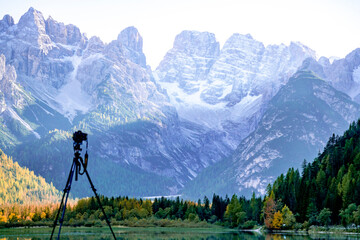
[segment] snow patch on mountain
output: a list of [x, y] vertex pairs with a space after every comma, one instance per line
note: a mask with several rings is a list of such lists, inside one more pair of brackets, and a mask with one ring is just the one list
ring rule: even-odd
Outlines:
[[269, 184], [273, 182], [274, 178], [272, 177], [252, 177], [242, 184], [243, 187], [241, 187], [240, 186], [239, 191], [241, 191], [245, 188], [246, 189], [256, 189], [261, 195], [265, 195], [266, 193], [266, 188], [268, 185]]
[[87, 113], [92, 106], [90, 101], [91, 97], [89, 94], [82, 90], [82, 86], [81, 82], [76, 78], [77, 74], [78, 68], [82, 61], [82, 56], [75, 55], [71, 57], [66, 57], [62, 60], [67, 61], [71, 61], [72, 65], [73, 65], [74, 69], [71, 73], [66, 84], [59, 89], [59, 93], [55, 96], [54, 100], [62, 106], [58, 111], [68, 118], [71, 122], [79, 110], [83, 114]]
[[207, 32], [184, 31], [175, 38], [174, 45], [168, 52], [153, 74], [156, 82], [167, 91], [171, 102], [176, 108], [180, 118], [192, 122], [201, 124], [211, 129], [218, 130], [225, 134], [223, 141], [235, 149], [242, 139], [255, 129], [269, 101], [287, 81], [289, 77], [293, 74], [306, 58], [315, 58], [315, 52], [302, 44], [294, 41], [288, 46], [283, 44], [266, 46], [249, 35], [233, 34], [226, 42], [220, 51], [219, 45], [215, 39], [215, 35]]

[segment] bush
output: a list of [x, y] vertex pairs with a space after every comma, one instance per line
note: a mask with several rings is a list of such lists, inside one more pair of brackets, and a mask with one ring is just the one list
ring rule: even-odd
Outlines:
[[302, 224], [302, 228], [306, 230], [307, 231], [308, 231], [310, 227], [310, 223], [307, 221], [306, 221]]
[[257, 223], [258, 222], [254, 221], [248, 220], [250, 221], [246, 221], [244, 224], [240, 225], [240, 228], [245, 229], [250, 229], [254, 228]]
[[301, 223], [295, 223], [294, 226], [295, 231], [301, 230], [303, 226]]

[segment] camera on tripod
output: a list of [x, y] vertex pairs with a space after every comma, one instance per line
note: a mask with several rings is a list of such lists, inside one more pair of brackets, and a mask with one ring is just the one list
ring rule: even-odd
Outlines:
[[[67, 181], [64, 189], [62, 198], [58, 212], [55, 219], [50, 239], [51, 240], [53, 236], [57, 223], [61, 210], [62, 208], [62, 213], [61, 217], [59, 221], [60, 225], [57, 239], [60, 240], [60, 234], [65, 214], [66, 206], [74, 174], [75, 176], [75, 181], [79, 180], [78, 179], [78, 174], [82, 176], [85, 172], [91, 187], [93, 191], [107, 223], [115, 240], [117, 239], [111, 227], [109, 219], [107, 217], [98, 195], [87, 170], [88, 155], [87, 150], [88, 152], [88, 143], [87, 134], [79, 131], [73, 133], [73, 137], [74, 156], [73, 161]], [[86, 152], [84, 157], [85, 162], [81, 156], [81, 150], [80, 146], [84, 140], [86, 143]], [[83, 171], [81, 173], [81, 167], [83, 167]], [[65, 202], [63, 201], [65, 197]]]
[[87, 134], [82, 132], [80, 130], [76, 132], [74, 132], [72, 139], [73, 137], [74, 145], [74, 150], [78, 150], [81, 151], [80, 146], [81, 145], [83, 141], [87, 141]]

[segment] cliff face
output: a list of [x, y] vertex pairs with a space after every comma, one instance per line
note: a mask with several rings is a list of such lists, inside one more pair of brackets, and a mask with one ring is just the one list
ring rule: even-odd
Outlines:
[[[206, 32], [184, 31], [175, 38], [174, 45], [154, 72], [148, 65], [142, 49], [143, 39], [135, 27], [129, 27], [120, 32], [118, 38], [106, 45], [97, 37], [88, 38], [74, 25], [66, 25], [51, 18], [45, 20], [40, 12], [32, 8], [16, 23], [7, 14], [0, 22], [0, 146], [12, 150], [14, 159], [54, 183], [57, 188], [63, 188], [62, 176], [68, 173], [68, 162], [72, 160], [71, 134], [74, 130], [81, 129], [89, 133], [95, 173], [106, 195], [121, 195], [140, 196], [177, 194], [192, 183], [196, 188], [221, 189], [235, 191], [255, 190], [261, 193], [266, 185], [278, 171], [291, 164], [295, 167], [299, 162], [293, 159], [288, 164], [290, 143], [300, 147], [293, 149], [293, 155], [306, 157], [316, 154], [333, 130], [340, 133], [344, 126], [357, 117], [358, 107], [352, 100], [359, 99], [359, 51], [355, 50], [344, 59], [332, 63], [326, 58], [316, 59], [313, 51], [300, 43], [293, 42], [289, 45], [272, 45], [266, 46], [249, 35], [233, 34], [221, 49], [214, 34]], [[329, 85], [312, 76], [297, 74], [289, 80], [299, 69], [310, 69], [326, 81]], [[220, 181], [226, 185], [208, 184], [219, 178], [210, 172], [226, 177]], [[79, 197], [89, 194], [88, 189], [79, 189]], [[297, 129], [296, 121], [309, 123]], [[350, 99], [332, 87], [349, 94]]]
[[266, 47], [260, 42], [255, 40], [249, 35], [234, 34], [226, 42], [221, 50], [214, 34], [206, 32], [184, 31], [175, 38], [173, 49], [168, 52], [154, 73], [155, 79], [168, 93], [172, 104], [176, 107], [180, 118], [191, 122], [200, 123], [212, 129], [223, 132], [226, 136], [222, 141], [228, 144], [233, 149], [251, 132], [255, 129], [269, 101], [286, 82], [302, 63], [303, 60], [309, 57], [315, 57], [314, 51], [299, 43], [292, 43], [288, 46], [282, 45], [271, 45]]
[[[12, 145], [17, 145], [24, 152], [13, 155], [20, 162], [54, 182], [58, 188], [62, 187], [60, 177], [54, 171], [67, 172], [65, 156], [69, 157], [61, 141], [46, 140], [55, 133], [48, 134], [55, 129], [70, 131], [79, 128], [89, 131], [92, 139], [97, 143], [93, 150], [99, 165], [102, 160], [112, 171], [108, 178], [101, 177], [107, 185], [122, 178], [123, 172], [132, 173], [131, 178], [145, 178], [152, 186], [145, 192], [135, 186], [135, 179], [126, 184], [127, 195], [140, 195], [145, 193], [149, 195], [177, 193], [183, 186], [207, 166], [229, 155], [231, 150], [228, 145], [216, 140], [224, 135], [197, 123], [180, 122], [176, 110], [169, 101], [167, 94], [155, 82], [150, 67], [146, 65], [146, 58], [142, 50], [143, 40], [136, 28], [130, 27], [121, 31], [116, 40], [105, 45], [97, 36], [87, 39], [76, 26], [60, 23], [50, 17], [46, 21], [38, 10], [31, 8], [21, 18], [16, 25], [10, 16], [5, 16], [0, 23], [1, 29], [0, 39], [1, 67], [4, 76], [13, 75], [10, 80], [6, 77], [3, 85], [2, 111], [10, 109], [8, 114], [2, 116], [7, 122], [6, 127], [14, 123], [22, 131], [7, 128], [3, 130], [12, 137]], [[41, 150], [36, 162], [31, 161], [32, 154], [25, 155], [29, 140], [35, 141], [33, 148]], [[49, 159], [63, 159], [62, 163], [55, 166], [48, 163]], [[54, 157], [50, 153], [53, 148], [60, 150]], [[109, 189], [107, 194], [114, 195], [118, 189]], [[6, 108], [11, 99], [12, 108]]]
[[239, 193], [248, 197], [254, 192], [258, 194], [265, 194], [267, 185], [272, 183], [276, 177], [285, 172], [291, 167], [300, 168], [303, 160], [312, 161], [324, 147], [328, 139], [333, 133], [340, 134], [349, 126], [350, 122], [358, 118], [360, 111], [360, 106], [351, 100], [349, 96], [335, 89], [327, 82], [306, 71], [299, 71], [278, 92], [271, 100], [256, 130], [243, 140], [231, 157], [225, 159], [204, 170], [199, 176], [184, 188], [185, 195], [194, 198], [204, 195], [210, 196], [214, 193], [223, 194]]

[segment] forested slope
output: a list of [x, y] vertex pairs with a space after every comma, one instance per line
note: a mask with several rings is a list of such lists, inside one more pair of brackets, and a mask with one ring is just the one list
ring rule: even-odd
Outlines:
[[59, 192], [52, 184], [48, 184], [43, 177], [37, 176], [33, 172], [26, 168], [22, 168], [17, 162], [13, 162], [12, 158], [8, 156], [0, 149], [0, 205], [8, 203], [28, 203], [54, 201], [58, 200], [59, 196]]
[[343, 136], [337, 136], [333, 135], [329, 140], [323, 152], [319, 154], [311, 164], [304, 161], [302, 175], [298, 170], [290, 169], [286, 175], [280, 175], [274, 183], [268, 190], [268, 199], [272, 196], [275, 198], [277, 203], [286, 204], [296, 214], [298, 214], [297, 221], [302, 222], [307, 221], [311, 224], [318, 224], [318, 220], [317, 216], [322, 212], [330, 212], [330, 222], [334, 224], [341, 223], [345, 225], [352, 223], [360, 222], [360, 123], [360, 120], [353, 122]]

